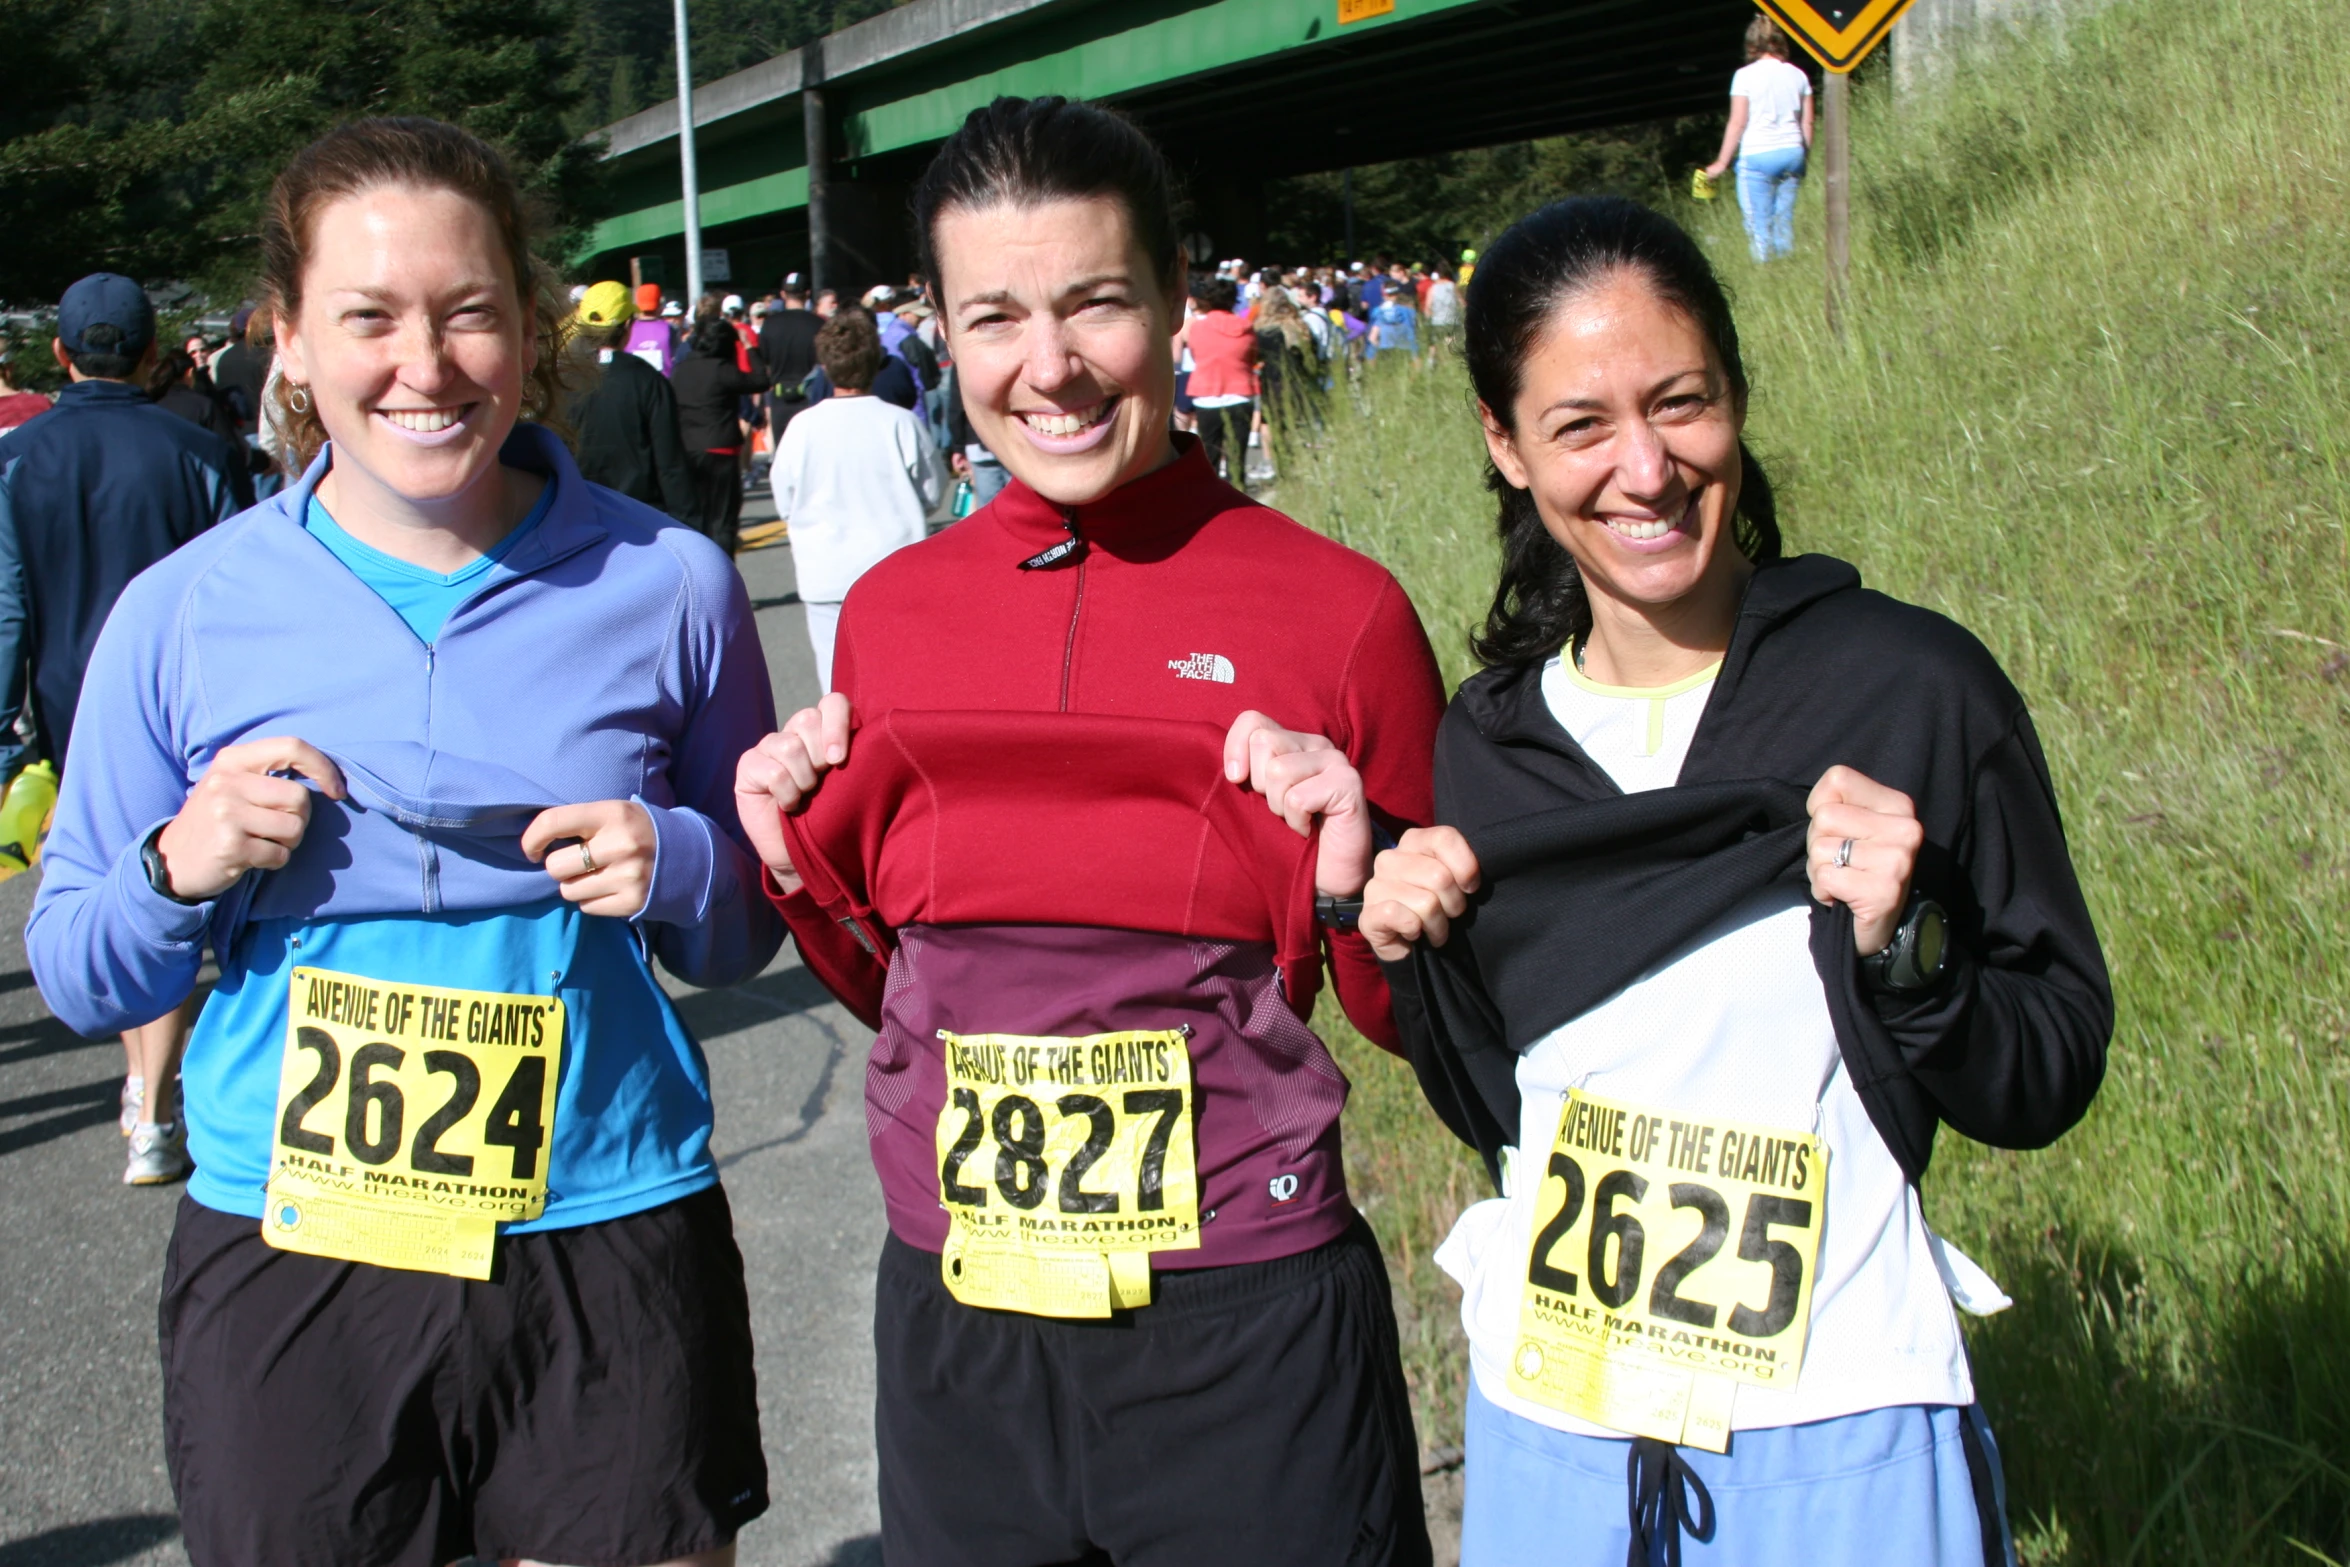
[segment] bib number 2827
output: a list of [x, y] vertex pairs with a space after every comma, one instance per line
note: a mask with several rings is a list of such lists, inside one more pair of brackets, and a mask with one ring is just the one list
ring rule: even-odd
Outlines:
[[1097, 1317], [1149, 1298], [1149, 1254], [1200, 1244], [1193, 1088], [1185, 1034], [1171, 1029], [1064, 1038], [941, 1035], [948, 1091], [937, 1129], [939, 1193], [951, 1223], [942, 1267], [949, 1290], [966, 1303], [1054, 1316]]
[[1805, 1349], [1812, 1281], [1826, 1212], [1827, 1149], [1817, 1136], [1614, 1103], [1578, 1092], [1569, 1096], [1542, 1177], [1510, 1377], [1513, 1390], [1530, 1399], [1618, 1430], [1723, 1451], [1736, 1386], [1794, 1387]]
[[465, 991], [297, 967], [293, 972], [264, 1235], [274, 1247], [352, 1260], [486, 1278], [498, 1222], [536, 1219], [543, 1211], [565, 1024], [561, 998]]

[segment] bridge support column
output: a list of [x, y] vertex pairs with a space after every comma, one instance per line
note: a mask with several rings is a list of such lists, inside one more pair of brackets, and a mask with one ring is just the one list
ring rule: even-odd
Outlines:
[[[829, 285], [829, 226], [828, 217], [829, 153], [824, 90], [811, 80], [803, 88], [803, 126], [806, 157], [809, 242], [811, 300]], [[806, 70], [819, 69], [820, 49], [815, 44], [808, 47]]]

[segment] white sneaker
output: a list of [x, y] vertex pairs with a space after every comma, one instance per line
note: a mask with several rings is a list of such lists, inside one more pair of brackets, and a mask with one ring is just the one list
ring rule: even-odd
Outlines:
[[184, 1131], [175, 1123], [140, 1122], [132, 1131], [124, 1179], [127, 1185], [147, 1185], [164, 1184], [185, 1178], [192, 1168], [186, 1151]]
[[120, 1096], [118, 1124], [121, 1135], [128, 1138], [143, 1119], [145, 1100], [145, 1084], [141, 1076], [127, 1076]]

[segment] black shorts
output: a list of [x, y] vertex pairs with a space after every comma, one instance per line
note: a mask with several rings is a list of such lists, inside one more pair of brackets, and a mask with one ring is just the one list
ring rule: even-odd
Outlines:
[[1100, 1321], [1068, 1321], [966, 1307], [945, 1290], [938, 1257], [889, 1237], [880, 1262], [876, 1302], [877, 1414], [883, 1554], [890, 1567], [1010, 1567], [1113, 1562], [1120, 1567], [1424, 1567], [1432, 1560], [1419, 1489], [1417, 1446], [1385, 1271], [1370, 1229], [1359, 1219], [1346, 1235], [1315, 1250], [1272, 1262], [1156, 1275], [1154, 1304]]
[[257, 1220], [219, 1213], [183, 1197], [165, 1263], [160, 1311], [167, 1457], [193, 1567], [438, 1567], [465, 1556], [617, 1567], [658, 1562], [722, 1545], [768, 1506], [745, 1285], [724, 1191], [716, 1187], [650, 1210], [582, 1227], [501, 1238], [493, 1279], [479, 1282], [280, 1252], [264, 1244]]

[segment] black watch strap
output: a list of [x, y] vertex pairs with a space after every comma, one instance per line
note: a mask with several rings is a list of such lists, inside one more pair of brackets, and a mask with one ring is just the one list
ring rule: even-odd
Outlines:
[[1862, 985], [1873, 993], [1902, 996], [1926, 994], [1940, 984], [1949, 968], [1948, 920], [1945, 911], [1932, 899], [1914, 895], [1903, 920], [1886, 947], [1859, 960]]
[[140, 857], [150, 887], [159, 895], [174, 903], [192, 907], [203, 901], [180, 897], [171, 888], [168, 868], [160, 850], [159, 841], [163, 827], [159, 826], [141, 842]]
[[1343, 898], [1330, 895], [1318, 895], [1315, 904], [1315, 914], [1318, 922], [1328, 928], [1341, 931], [1352, 931], [1358, 928], [1365, 902], [1361, 897]]

